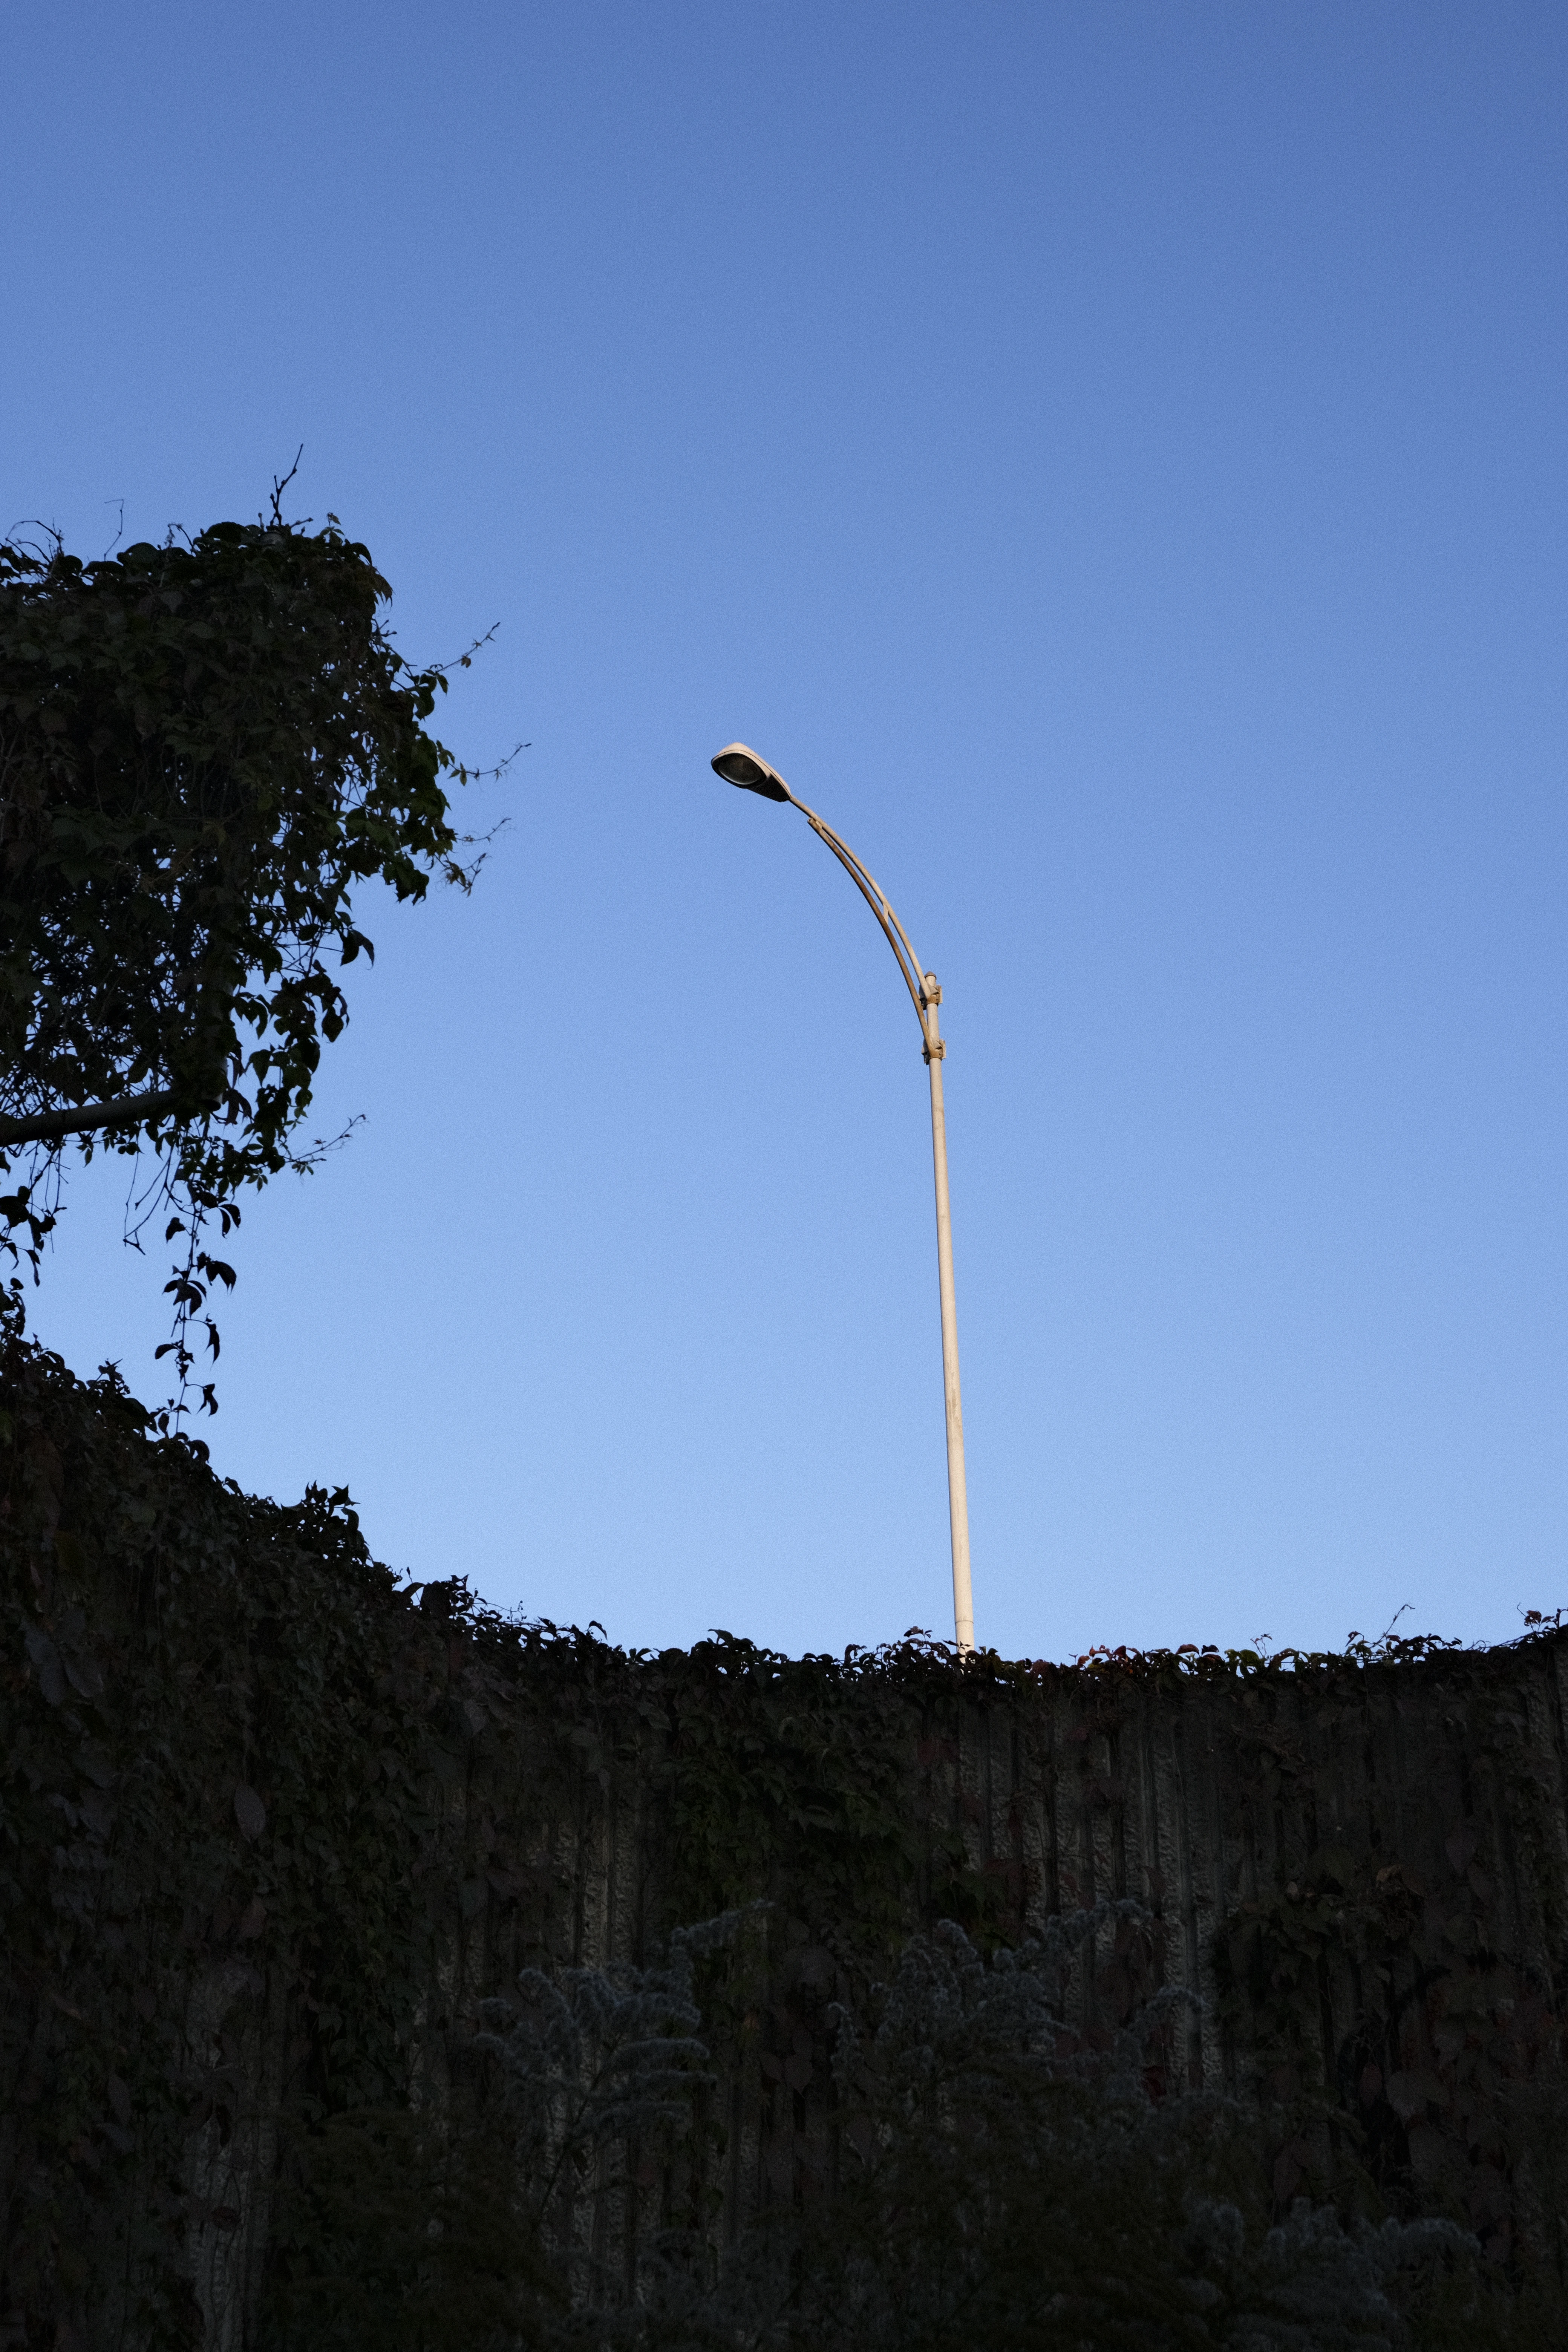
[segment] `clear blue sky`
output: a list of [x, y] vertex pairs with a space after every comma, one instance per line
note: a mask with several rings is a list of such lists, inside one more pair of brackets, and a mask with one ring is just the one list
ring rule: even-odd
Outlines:
[[[867, 910], [797, 817], [715, 782], [707, 756], [732, 735], [758, 744], [866, 857], [942, 979], [979, 1633], [1012, 1654], [1069, 1655], [1095, 1642], [1334, 1643], [1387, 1622], [1498, 1638], [1566, 1598], [1564, 1199], [1564, 294], [1568, 19], [1561, 6], [1406, 0], [789, 5], [11, 5], [0, 11], [7, 151], [0, 524], [42, 516], [86, 554], [129, 537], [254, 512], [303, 441], [297, 512], [340, 515], [392, 578], [405, 650], [439, 657], [497, 622], [496, 646], [447, 702], [443, 731], [468, 757], [533, 744], [474, 813], [514, 818], [473, 899], [369, 913], [379, 952], [320, 1089], [321, 1122], [366, 1121], [327, 1171], [247, 1210], [226, 1328], [216, 1464], [259, 1491], [348, 1483], [379, 1554], [422, 1578], [461, 1570], [493, 1601], [663, 1644], [721, 1625], [795, 1651], [950, 1623], [937, 1303], [924, 1072], [912, 1013]], [[120, 1250], [116, 1164], [74, 1191], [35, 1323], [81, 1370], [110, 1356], [152, 1396], [163, 1267]]]

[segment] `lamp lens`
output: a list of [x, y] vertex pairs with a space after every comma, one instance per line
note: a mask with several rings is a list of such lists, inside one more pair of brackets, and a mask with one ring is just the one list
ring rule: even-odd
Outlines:
[[753, 792], [774, 802], [788, 803], [789, 792], [774, 771], [742, 743], [737, 742], [726, 746], [711, 759], [710, 765], [720, 776], [732, 784]]

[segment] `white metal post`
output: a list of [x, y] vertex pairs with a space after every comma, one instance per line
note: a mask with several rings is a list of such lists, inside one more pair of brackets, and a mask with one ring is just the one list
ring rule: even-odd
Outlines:
[[973, 1652], [974, 1635], [966, 1489], [942, 1066], [946, 1049], [939, 1033], [937, 1011], [942, 992], [934, 974], [923, 971], [907, 933], [879, 886], [839, 835], [792, 792], [776, 769], [744, 744], [733, 742], [713, 757], [710, 765], [725, 781], [773, 801], [795, 805], [849, 874], [876, 917], [892, 950], [920, 1021], [931, 1087], [955, 1640], [961, 1655]]
[[942, 993], [933, 973], [923, 974], [925, 1005], [921, 1014], [930, 1078], [938, 1250], [955, 1641], [961, 1654], [973, 1651], [974, 1643], [966, 1486], [942, 1065], [946, 1050], [939, 1034], [937, 1009]]

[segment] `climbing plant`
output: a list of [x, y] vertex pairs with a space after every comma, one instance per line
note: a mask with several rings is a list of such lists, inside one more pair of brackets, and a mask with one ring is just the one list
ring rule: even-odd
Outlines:
[[[962, 2251], [980, 2308], [1035, 2293], [1008, 2250], [1045, 2242], [1086, 2182], [1145, 2199], [1148, 2233], [1125, 2268], [1128, 2325], [1187, 2280], [1186, 2341], [1218, 2342], [1319, 2274], [1423, 2314], [1421, 2343], [1557, 2345], [1568, 2250], [1561, 2015], [1561, 1797], [1527, 1721], [1563, 1639], [1549, 1629], [1522, 1655], [1437, 1649], [1280, 1664], [1248, 1654], [1100, 1654], [1073, 1666], [952, 1656], [922, 1638], [840, 1658], [786, 1659], [731, 1636], [658, 1654], [485, 1610], [461, 1580], [412, 1587], [371, 1559], [347, 1495], [313, 1490], [291, 1507], [245, 1497], [107, 1377], [86, 1384], [22, 1337], [13, 1306], [0, 1341], [0, 2315], [16, 2343], [195, 2344], [205, 2313], [273, 2311], [278, 2342], [302, 2340], [331, 2301], [337, 2340], [435, 2349], [443, 2325], [550, 2333], [590, 2287], [609, 2311], [629, 2244], [663, 2263], [661, 2335], [564, 2333], [562, 2344], [733, 2342], [730, 2294], [773, 2294], [781, 2341], [832, 2345], [828, 2308], [800, 2280], [861, 2282], [865, 2343], [916, 2303], [952, 2335], [940, 2246], [919, 2278], [907, 2216], [941, 2210], [975, 2150], [930, 2130], [973, 2096], [984, 2149]], [[985, 1846], [966, 1780], [975, 1758], [1034, 1743], [1033, 1787], [1114, 1824], [1113, 1745], [1151, 1691], [1230, 1754], [1238, 1819], [1286, 1822], [1279, 1869], [1222, 1906], [1214, 2033], [1232, 2055], [1230, 2091], [1187, 2105], [1181, 2011], [1159, 2008], [1171, 1959], [1158, 1893], [1109, 1906]], [[1364, 1740], [1370, 1687], [1396, 1692], [1404, 1723], [1471, 1756], [1469, 1811], [1421, 1855], [1352, 1822], [1320, 1834], [1309, 1726], [1328, 1753]], [[619, 2016], [658, 2061], [619, 2140], [569, 2095], [577, 2045]], [[1023, 2040], [1052, 2063], [1021, 2074], [1003, 2031], [1022, 1965], [1049, 1997]], [[661, 1979], [681, 1925], [739, 1907], [746, 1926]], [[522, 2229], [505, 2166], [571, 2149]], [[1508, 1927], [1511, 1884], [1550, 1921], [1545, 1967]], [[1202, 2160], [1206, 2194], [1241, 2218], [1191, 2223], [1173, 2187]], [[726, 2285], [716, 2250], [751, 2214], [756, 2273]], [[1388, 2220], [1452, 2224], [1465, 2239], [1366, 2238]], [[1046, 1913], [1064, 1922], [1047, 1968], [1020, 1960]], [[959, 2073], [917, 2082], [925, 2050]]]
[[[321, 1049], [349, 1017], [342, 969], [374, 951], [355, 910], [361, 887], [375, 880], [416, 901], [435, 876], [467, 889], [475, 872], [474, 846], [455, 830], [447, 788], [470, 775], [426, 726], [447, 680], [443, 667], [412, 667], [396, 648], [384, 617], [391, 592], [367, 551], [331, 519], [321, 530], [283, 520], [277, 490], [270, 520], [224, 523], [86, 563], [55, 541], [0, 544], [0, 1171], [14, 1160], [26, 1179], [0, 1196], [9, 1233], [37, 1255], [58, 1206], [67, 1149], [150, 1153], [157, 1175], [137, 1188], [137, 1219], [158, 1215], [180, 1250], [168, 1287], [175, 1313], [170, 1352], [183, 1383], [192, 1372], [191, 1326], [200, 1316], [216, 1354], [209, 1297], [234, 1271], [206, 1243], [238, 1222], [242, 1196], [286, 1169], [311, 1167], [324, 1146], [302, 1139]], [[211, 1381], [198, 1384], [202, 1403], [216, 1409]]]

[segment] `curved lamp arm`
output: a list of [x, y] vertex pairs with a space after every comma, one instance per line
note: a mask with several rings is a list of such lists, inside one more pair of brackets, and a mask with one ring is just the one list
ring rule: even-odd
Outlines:
[[872, 876], [832, 828], [791, 793], [789, 801], [806, 816], [809, 824], [848, 872], [877, 917], [893, 951], [921, 1024], [922, 1035], [927, 1035], [928, 981], [899, 918]]
[[925, 1060], [942, 1056], [944, 1049], [937, 1032], [934, 1008], [942, 1000], [934, 974], [926, 973], [889, 900], [864, 865], [828, 824], [795, 795], [780, 773], [748, 747], [736, 743], [715, 756], [710, 764], [724, 780], [796, 807], [850, 876], [872, 910], [889, 944], [921, 1023]]

